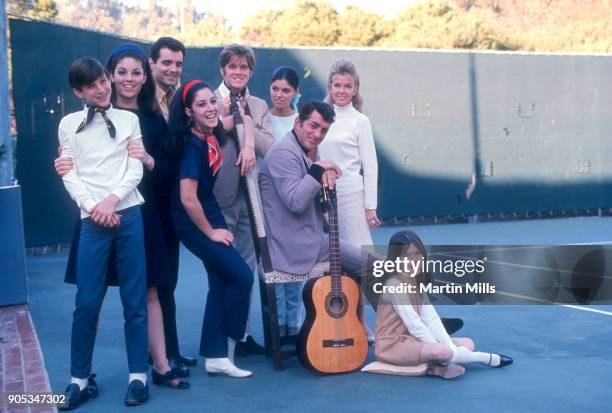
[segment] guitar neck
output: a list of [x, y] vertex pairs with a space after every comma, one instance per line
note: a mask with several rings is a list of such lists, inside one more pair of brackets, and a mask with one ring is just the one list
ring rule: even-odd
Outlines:
[[330, 260], [330, 273], [332, 281], [332, 294], [337, 296], [342, 294], [341, 277], [341, 265], [340, 246], [338, 224], [337, 204], [335, 191], [329, 191], [328, 189], [329, 203], [328, 217], [329, 223]]

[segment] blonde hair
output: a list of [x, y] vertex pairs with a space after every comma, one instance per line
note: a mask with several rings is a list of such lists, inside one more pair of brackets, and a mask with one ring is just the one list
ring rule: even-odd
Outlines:
[[355, 90], [355, 94], [352, 98], [352, 104], [360, 113], [363, 108], [363, 99], [359, 92], [360, 82], [356, 67], [351, 60], [344, 58], [340, 58], [333, 63], [330, 69], [328, 80], [328, 93], [324, 101], [333, 105], [333, 101], [329, 92], [331, 90], [332, 80], [335, 75], [347, 75], [351, 77], [354, 83]]

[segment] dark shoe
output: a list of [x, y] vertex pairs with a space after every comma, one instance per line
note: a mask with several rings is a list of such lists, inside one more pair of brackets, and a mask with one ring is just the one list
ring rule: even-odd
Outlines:
[[98, 388], [97, 384], [95, 380], [96, 374], [90, 374], [86, 388], [89, 398], [93, 398], [97, 397], [98, 393]]
[[187, 367], [181, 363], [180, 362], [178, 358], [175, 357], [168, 360], [170, 368], [177, 374], [177, 376], [182, 378], [187, 377], [190, 375], [190, 371], [188, 367]]
[[236, 342], [235, 357], [243, 357], [249, 355], [260, 355], [265, 354], [265, 349], [254, 340], [252, 336], [248, 335], [245, 342], [239, 341]]
[[81, 391], [77, 383], [70, 383], [64, 392], [65, 402], [57, 405], [58, 410], [71, 410], [76, 408], [82, 403], [89, 399], [89, 395], [86, 388]]
[[131, 381], [128, 386], [126, 393], [125, 400], [125, 404], [128, 406], [134, 406], [143, 404], [148, 400], [149, 394], [148, 386], [140, 380], [136, 379]]
[[197, 359], [195, 358], [179, 355], [178, 358], [179, 362], [185, 366], [191, 367], [196, 365], [197, 363]]
[[500, 358], [500, 364], [493, 367], [500, 368], [501, 368], [511, 364], [513, 364], [513, 358], [509, 356], [501, 354], [499, 354]]
[[453, 334], [462, 328], [464, 324], [463, 320], [459, 318], [441, 318], [442, 323], [446, 330], [449, 335]]
[[172, 388], [177, 389], [187, 389], [190, 387], [190, 383], [183, 381], [178, 381], [175, 386], [172, 381], [178, 379], [179, 377], [174, 370], [169, 370], [164, 374], [159, 373], [154, 369], [152, 369], [152, 376], [153, 384], [158, 385], [165, 385]]

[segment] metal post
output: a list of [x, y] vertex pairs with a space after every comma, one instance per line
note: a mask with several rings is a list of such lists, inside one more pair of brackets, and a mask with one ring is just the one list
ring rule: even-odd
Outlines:
[[9, 105], [8, 74], [7, 31], [6, 0], [0, 0], [0, 187], [12, 184], [13, 176], [12, 142], [10, 132], [10, 112]]

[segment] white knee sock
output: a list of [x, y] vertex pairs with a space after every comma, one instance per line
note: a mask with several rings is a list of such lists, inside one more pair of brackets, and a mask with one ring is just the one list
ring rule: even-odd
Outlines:
[[471, 363], [475, 362], [491, 366], [496, 366], [500, 364], [500, 358], [498, 354], [481, 352], [471, 351], [465, 347], [461, 346], [460, 347], [454, 346], [450, 348], [453, 350], [453, 355], [449, 362], [450, 363], [455, 363], [462, 364]]

